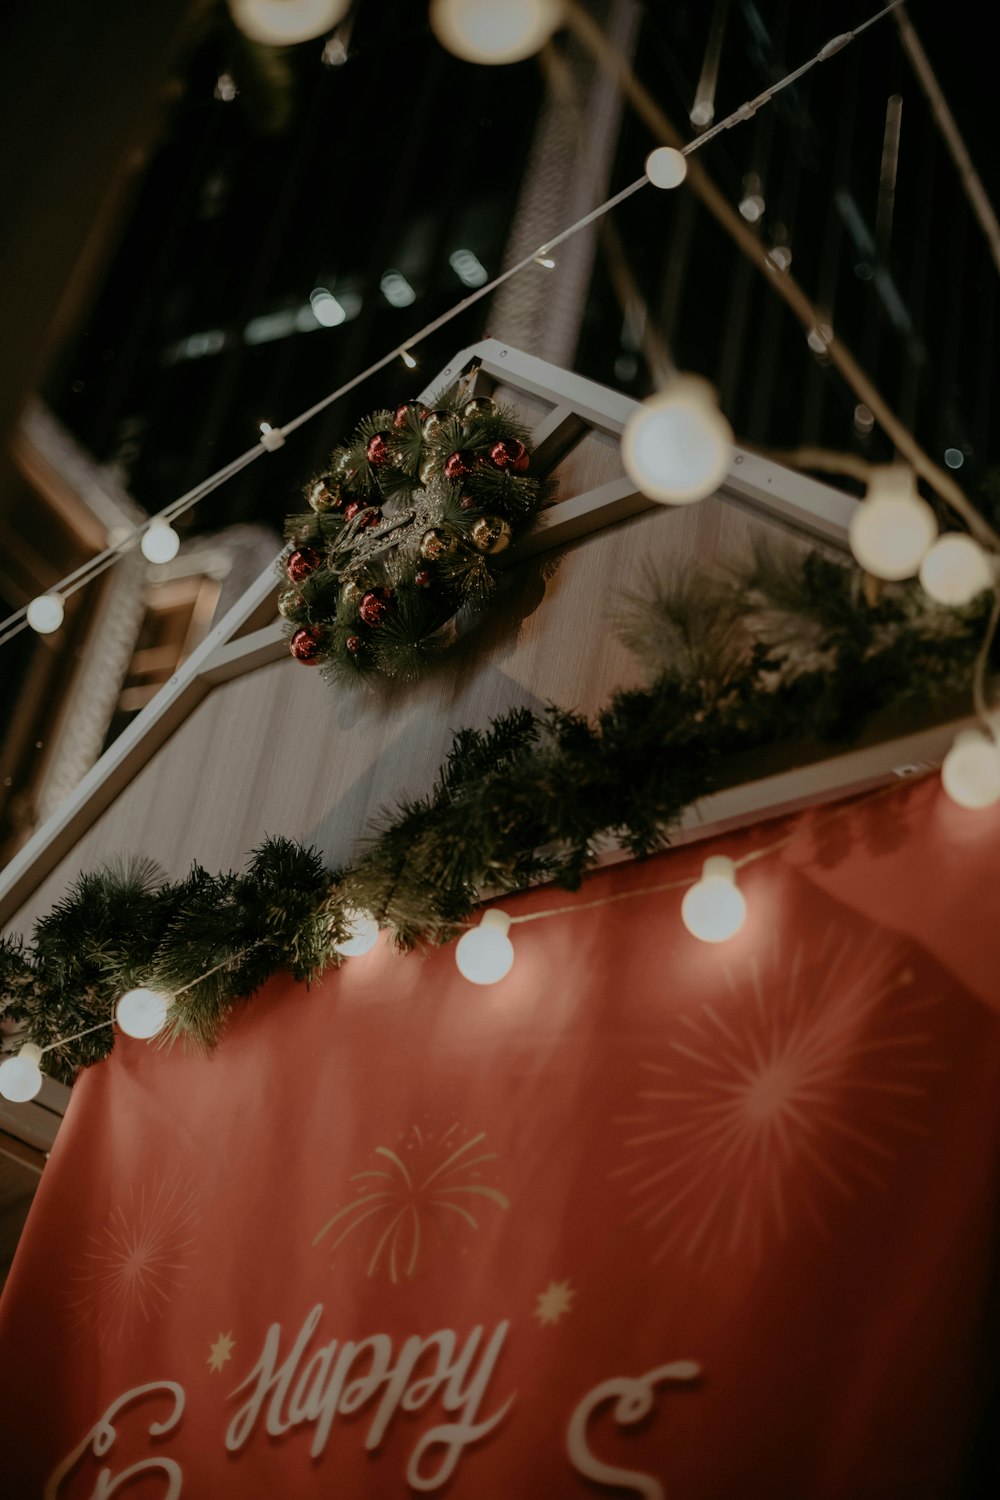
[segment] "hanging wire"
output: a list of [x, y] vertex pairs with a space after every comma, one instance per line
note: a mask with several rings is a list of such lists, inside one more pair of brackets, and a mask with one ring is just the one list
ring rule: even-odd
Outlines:
[[[111, 566], [155, 521], [168, 522], [178, 517], [267, 451], [275, 451], [289, 435], [342, 398], [523, 271], [552, 259], [551, 251], [616, 208], [648, 184], [649, 178], [644, 174], [474, 291], [301, 413], [279, 427], [265, 431], [260, 442], [151, 517], [46, 592], [66, 598]], [[1000, 547], [1000, 539], [967, 501], [959, 487], [925, 455], [838, 341], [836, 360], [843, 376], [875, 413], [881, 425], [920, 472], [964, 519], [972, 531]], [[895, 0], [859, 26], [828, 41], [815, 56], [758, 95], [745, 102], [694, 140], [677, 147], [685, 157], [695, 154], [720, 133], [748, 121], [781, 91], [823, 62], [902, 3]], [[674, 145], [674, 134], [659, 110], [638, 83], [624, 59], [600, 50], [604, 40], [595, 23], [574, 5], [570, 9], [571, 20], [587, 45], [599, 49], [601, 63], [616, 70], [625, 91], [659, 134], [667, 133]], [[805, 323], [818, 317], [802, 290], [796, 287], [797, 299], [789, 297], [790, 279], [785, 275], [773, 283]], [[0, 622], [0, 647], [27, 626], [25, 605]], [[755, 259], [765, 254], [751, 235], [752, 246], [739, 242]]]

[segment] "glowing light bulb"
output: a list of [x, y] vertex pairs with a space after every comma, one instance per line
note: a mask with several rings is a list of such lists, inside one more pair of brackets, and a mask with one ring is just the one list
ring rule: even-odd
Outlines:
[[972, 537], [962, 533], [951, 533], [937, 538], [920, 563], [919, 576], [921, 584], [930, 597], [941, 604], [958, 607], [967, 604], [981, 592], [992, 585], [992, 572], [986, 555], [980, 546]]
[[180, 537], [169, 523], [161, 521], [153, 521], [141, 537], [140, 549], [149, 562], [160, 564], [169, 562], [176, 556], [180, 545]]
[[252, 40], [267, 45], [291, 45], [312, 39], [331, 29], [344, 15], [349, 7], [350, 0], [230, 0], [230, 9], [236, 24], [243, 33]]
[[992, 737], [974, 729], [961, 731], [945, 757], [941, 768], [942, 784], [949, 797], [962, 808], [977, 810], [994, 805], [1000, 798], [1000, 747]]
[[166, 1023], [168, 1010], [172, 1002], [172, 996], [141, 987], [132, 989], [121, 996], [116, 1005], [116, 1019], [119, 1027], [124, 1034], [135, 1039], [148, 1039], [158, 1034]]
[[403, 363], [407, 368], [412, 369], [417, 368], [417, 361], [407, 348], [400, 351]]
[[936, 538], [937, 526], [933, 511], [918, 495], [913, 472], [904, 465], [888, 465], [873, 471], [865, 501], [856, 509], [849, 526], [849, 542], [856, 560], [871, 575], [891, 582], [915, 576], [925, 554]]
[[56, 593], [48, 593], [34, 599], [27, 605], [26, 616], [28, 625], [38, 633], [45, 634], [54, 632], [63, 624], [64, 610], [61, 598]]
[[354, 909], [350, 909], [344, 912], [350, 923], [349, 936], [335, 947], [343, 956], [361, 956], [369, 952], [376, 944], [379, 934], [379, 927], [372, 917], [365, 912]]
[[699, 377], [685, 374], [674, 377], [662, 391], [646, 399], [628, 420], [622, 436], [622, 457], [627, 473], [641, 491], [653, 499], [673, 504], [689, 504], [713, 493], [725, 477], [731, 464], [733, 436], [728, 423], [718, 408], [711, 385]]
[[651, 184], [660, 189], [671, 189], [680, 185], [686, 178], [688, 169], [686, 159], [682, 152], [672, 147], [658, 147], [647, 156], [645, 164], [646, 174]]
[[0, 1064], [0, 1095], [12, 1102], [26, 1102], [35, 1097], [41, 1089], [43, 1078], [39, 1065], [43, 1050], [31, 1043], [24, 1043], [17, 1055], [9, 1057]]
[[685, 893], [681, 910], [682, 920], [690, 933], [701, 941], [717, 943], [728, 940], [742, 928], [746, 915], [746, 902], [735, 881], [735, 863], [726, 856], [711, 856], [704, 863], [701, 879]]
[[431, 0], [428, 20], [439, 42], [456, 56], [470, 62], [494, 65], [519, 61], [538, 51], [562, 21], [562, 0]]
[[508, 935], [511, 919], [506, 913], [494, 908], [485, 912], [479, 926], [465, 933], [457, 944], [455, 956], [457, 965], [462, 975], [471, 982], [482, 985], [495, 984], [509, 972], [514, 960], [514, 950]]

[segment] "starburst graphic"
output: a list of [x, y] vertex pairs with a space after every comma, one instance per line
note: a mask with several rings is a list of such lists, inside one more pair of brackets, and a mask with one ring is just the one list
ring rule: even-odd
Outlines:
[[624, 1184], [630, 1206], [626, 1222], [639, 1222], [655, 1236], [654, 1265], [674, 1250], [706, 1261], [747, 1247], [759, 1258], [768, 1240], [786, 1239], [802, 1216], [824, 1235], [831, 1204], [853, 1199], [861, 1188], [882, 1188], [904, 1136], [926, 1133], [912, 1117], [930, 1074], [945, 1066], [929, 1054], [933, 1037], [926, 1014], [938, 999], [915, 984], [913, 974], [880, 933], [862, 941], [847, 927], [833, 923], [821, 942], [807, 949], [801, 941], [787, 957], [775, 948], [764, 962], [752, 957], [739, 971], [722, 965], [726, 988], [717, 1001], [679, 1018], [664, 1061], [641, 1063], [640, 1112], [618, 1118], [630, 1159], [610, 1175]]
[[188, 1264], [195, 1242], [194, 1230], [198, 1221], [197, 1196], [191, 1185], [176, 1175], [170, 1178], [156, 1177], [136, 1188], [132, 1186], [112, 1208], [102, 1229], [88, 1236], [84, 1253], [70, 1273], [70, 1305], [76, 1323], [87, 1332], [112, 1341], [132, 1336], [139, 1326], [148, 1325], [167, 1305]]
[[374, 1149], [377, 1165], [352, 1175], [357, 1197], [338, 1210], [312, 1240], [315, 1246], [336, 1226], [340, 1229], [331, 1247], [335, 1250], [356, 1233], [366, 1238], [371, 1246], [366, 1272], [369, 1278], [386, 1271], [392, 1283], [414, 1278], [421, 1256], [433, 1234], [439, 1243], [450, 1240], [457, 1224], [479, 1229], [479, 1221], [474, 1212], [487, 1202], [506, 1211], [510, 1201], [497, 1188], [481, 1180], [484, 1168], [496, 1160], [496, 1153], [479, 1150], [486, 1138], [483, 1132], [463, 1138], [463, 1129], [455, 1122], [439, 1134], [413, 1125], [397, 1150], [383, 1145]]
[[536, 1307], [533, 1314], [538, 1320], [541, 1327], [557, 1324], [562, 1316], [571, 1310], [571, 1306], [576, 1293], [568, 1281], [556, 1282], [552, 1281], [544, 1292], [538, 1294]]
[[235, 1343], [231, 1333], [225, 1334], [220, 1333], [218, 1337], [210, 1347], [210, 1354], [207, 1361], [211, 1370], [215, 1372], [221, 1371], [225, 1363], [231, 1359]]

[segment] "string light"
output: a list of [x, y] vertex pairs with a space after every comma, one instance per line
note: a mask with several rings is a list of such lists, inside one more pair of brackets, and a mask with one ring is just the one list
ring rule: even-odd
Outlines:
[[27, 607], [26, 616], [28, 625], [39, 634], [49, 634], [59, 629], [64, 620], [64, 608], [62, 600], [57, 593], [47, 593], [32, 600]]
[[24, 1103], [35, 1097], [41, 1089], [43, 1077], [39, 1064], [43, 1049], [34, 1044], [28, 1042], [23, 1044], [18, 1054], [4, 1060], [0, 1065], [0, 1095], [11, 1102]]
[[[391, 364], [400, 352], [398, 345], [279, 428], [261, 422], [261, 441], [171, 503], [155, 519], [172, 521], [255, 460], [284, 446], [286, 437]], [[418, 330], [408, 342], [412, 345], [430, 336], [537, 261], [536, 256], [545, 254], [598, 220], [652, 182], [646, 173], [564, 229], [546, 243], [488, 281], [481, 267], [474, 280], [465, 281], [475, 290]], [[751, 100], [745, 102], [677, 153], [685, 158], [728, 130], [753, 118], [782, 89], [794, 83], [896, 7], [903, 0], [890, 0], [890, 4], [853, 30], [831, 39], [816, 55]], [[63, 579], [57, 588], [62, 599], [94, 580], [137, 542], [149, 524], [145, 521]], [[24, 605], [0, 622], [0, 647], [29, 624]], [[261, 0], [265, 5], [281, 9], [282, 38], [288, 40], [289, 16], [301, 0]], [[437, 9], [487, 8], [500, 11], [490, 0], [438, 0]], [[541, 7], [554, 12], [560, 20], [563, 6], [555, 0], [545, 0]], [[253, 7], [257, 0], [234, 0], [235, 7]], [[504, 7], [512, 14], [523, 9], [521, 0]], [[348, 8], [347, 0], [338, 0], [340, 15]], [[824, 329], [824, 337], [832, 338], [832, 332]], [[537, 0], [525, 0], [530, 9]], [[659, 150], [671, 153], [675, 148], [665, 147]]]
[[538, 51], [561, 22], [563, 8], [559, 0], [464, 0], [431, 0], [429, 22], [439, 42], [456, 56], [468, 62], [495, 65], [520, 61]]
[[718, 943], [729, 940], [743, 927], [746, 916], [746, 902], [736, 883], [736, 866], [733, 860], [725, 856], [710, 856], [704, 863], [701, 878], [687, 890], [682, 902], [681, 915], [685, 926], [692, 935], [704, 942]]
[[972, 537], [962, 533], [950, 533], [938, 538], [926, 553], [920, 565], [919, 574], [920, 583], [931, 598], [947, 606], [961, 607], [991, 586], [993, 579], [990, 564], [984, 551]]
[[155, 564], [164, 564], [170, 561], [176, 556], [180, 546], [180, 536], [169, 523], [159, 520], [154, 520], [143, 534], [140, 544], [141, 551], [147, 560]]
[[889, 581], [897, 581], [914, 576], [937, 534], [937, 525], [932, 508], [917, 494], [915, 476], [906, 465], [887, 465], [873, 469], [865, 499], [852, 516], [849, 526], [849, 542], [855, 559], [871, 575]]
[[273, 46], [291, 45], [315, 38], [330, 30], [342, 19], [349, 7], [350, 0], [229, 0], [231, 13], [237, 26], [252, 41]]
[[376, 944], [379, 934], [379, 926], [370, 915], [357, 909], [349, 909], [344, 913], [349, 923], [348, 936], [336, 946], [338, 952], [349, 957], [362, 956], [370, 951]]
[[681, 151], [672, 147], [662, 146], [655, 149], [647, 156], [645, 164], [646, 175], [651, 185], [659, 189], [668, 190], [677, 187], [685, 180], [688, 171], [686, 159]]
[[417, 361], [409, 350], [404, 348], [400, 352], [400, 356], [405, 366], [410, 369], [417, 368]]
[[662, 391], [645, 400], [627, 422], [622, 437], [622, 457], [627, 474], [648, 497], [671, 504], [685, 504], [700, 500], [714, 492], [728, 473], [733, 454], [733, 433], [717, 405], [712, 386], [700, 377], [686, 374], [673, 377]]
[[143, 987], [139, 987], [126, 992], [117, 1002], [115, 1015], [118, 1025], [123, 1033], [134, 1039], [149, 1039], [157, 1035], [166, 1023], [169, 1008], [173, 1000], [172, 996]]
[[493, 984], [504, 978], [511, 968], [514, 960], [514, 950], [508, 934], [512, 919], [508, 914], [496, 908], [491, 908], [484, 913], [479, 925], [464, 934], [456, 946], [455, 959], [460, 973], [470, 982], [481, 985]]
[[985, 809], [1000, 801], [1000, 748], [994, 738], [974, 729], [959, 732], [952, 747], [944, 758], [941, 769], [942, 784], [949, 797], [959, 806], [971, 810]]

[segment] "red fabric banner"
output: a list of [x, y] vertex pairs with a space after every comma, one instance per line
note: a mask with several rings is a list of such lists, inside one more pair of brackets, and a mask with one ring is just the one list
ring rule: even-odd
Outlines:
[[[925, 784], [861, 805], [835, 821], [774, 825], [595, 876], [576, 897], [542, 890], [503, 904], [516, 916], [565, 904], [567, 914], [511, 928], [517, 959], [505, 980], [482, 990], [459, 977], [451, 950], [400, 958], [383, 945], [308, 990], [280, 977], [238, 1015], [215, 1057], [119, 1039], [111, 1059], [80, 1077], [0, 1307], [4, 1497], [273, 1500], [275, 1496], [618, 1496], [790, 1500], [935, 1500], [967, 1494], [993, 1354], [985, 1321], [996, 1225], [1000, 1115], [1000, 1029], [994, 870], [1000, 815], [961, 813]], [[649, 894], [587, 910], [586, 902], [695, 874], [707, 852], [741, 855], [792, 828], [793, 841], [740, 871], [750, 914], [743, 932], [725, 945], [699, 944], [680, 924], [680, 892]]]

